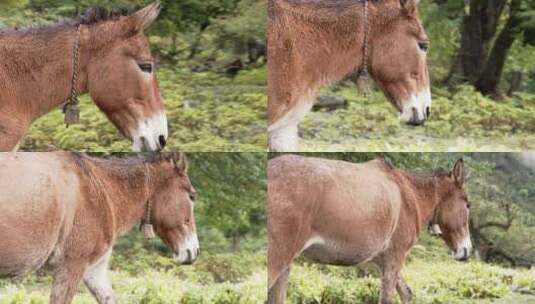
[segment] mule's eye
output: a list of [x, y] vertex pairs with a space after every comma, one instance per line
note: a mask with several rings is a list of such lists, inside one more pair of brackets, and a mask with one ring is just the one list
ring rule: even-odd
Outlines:
[[469, 210], [471, 206], [470, 203], [466, 203], [468, 204], [466, 205]]
[[143, 64], [138, 64], [138, 65], [142, 71], [148, 73], [152, 73], [153, 69], [153, 67], [152, 63], [141, 63]]
[[429, 43], [427, 42], [419, 42], [418, 45], [420, 49], [421, 50], [425, 52], [427, 52], [427, 51], [429, 47]]

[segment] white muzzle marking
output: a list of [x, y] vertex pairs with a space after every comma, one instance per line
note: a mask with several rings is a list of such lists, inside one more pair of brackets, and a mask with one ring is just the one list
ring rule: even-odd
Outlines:
[[131, 132], [133, 143], [133, 149], [135, 152], [148, 151], [158, 151], [162, 149], [168, 137], [168, 132], [167, 119], [164, 111], [161, 112], [138, 123], [137, 127]]
[[399, 116], [400, 120], [406, 123], [413, 124], [420, 124], [428, 118], [428, 109], [430, 109], [432, 101], [431, 96], [430, 88], [428, 87], [420, 92], [414, 95], [414, 94], [410, 96], [409, 100], [402, 101], [402, 111]]
[[199, 241], [196, 232], [186, 238], [178, 247], [178, 248], [174, 255], [174, 259], [176, 263], [183, 264], [190, 264], [194, 262], [197, 258], [200, 251]]
[[457, 260], [466, 260], [471, 254], [472, 249], [472, 245], [469, 233], [457, 246], [456, 252], [454, 254], [454, 258]]

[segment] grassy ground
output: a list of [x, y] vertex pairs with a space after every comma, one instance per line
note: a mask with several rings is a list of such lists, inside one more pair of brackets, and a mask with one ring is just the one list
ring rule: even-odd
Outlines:
[[[413, 302], [417, 304], [463, 303], [535, 303], [535, 270], [505, 268], [500, 266], [487, 264], [473, 260], [467, 263], [457, 262], [447, 255], [444, 246], [437, 240], [426, 239], [414, 248], [408, 258], [402, 274], [414, 293]], [[304, 260], [299, 260], [292, 268], [290, 276], [289, 297], [292, 303], [343, 304], [356, 303], [377, 303], [379, 296], [379, 273], [377, 267], [368, 265], [361, 269], [354, 267], [339, 267], [311, 264]]]
[[[179, 266], [170, 258], [171, 254], [159, 240], [145, 241], [139, 232], [131, 232], [125, 237], [121, 238], [115, 247], [111, 262], [111, 279], [118, 303], [137, 304], [207, 304], [211, 303], [222, 304], [252, 304], [265, 302], [267, 281], [265, 250], [265, 238], [253, 237], [247, 241], [243, 241], [241, 250], [237, 252], [228, 251], [229, 243], [218, 234], [209, 234], [203, 237], [210, 238], [213, 242], [205, 242], [201, 239], [201, 244], [204, 244], [202, 253], [194, 264], [189, 266]], [[48, 298], [51, 290], [52, 278], [44, 271], [14, 280], [0, 280], [0, 304], [41, 304], [48, 303]], [[90, 293], [82, 283], [81, 283], [73, 304], [84, 304], [95, 303]]]
[[[186, 68], [163, 68], [158, 71], [161, 90], [165, 101], [169, 125], [169, 138], [166, 150], [209, 151], [264, 151], [266, 146], [266, 122], [265, 69], [261, 69], [242, 71], [234, 80], [211, 72], [195, 73]], [[66, 128], [63, 122], [63, 116], [59, 108], [36, 121], [22, 143], [21, 150], [33, 151], [54, 150], [68, 150], [100, 152], [131, 151], [131, 143], [120, 136], [118, 132], [86, 95], [81, 101], [81, 124]]]
[[347, 84], [341, 84], [322, 93], [344, 97], [349, 103], [347, 108], [334, 111], [317, 111], [308, 115], [300, 126], [301, 150], [306, 151], [417, 151], [421, 152], [434, 151], [513, 151], [531, 150], [535, 148], [535, 95], [519, 94], [512, 98], [499, 102], [494, 101], [482, 96], [470, 87], [461, 86], [454, 93], [438, 88], [433, 88], [433, 102], [431, 118], [424, 126], [414, 127], [403, 125], [399, 122], [398, 115], [381, 92], [375, 92], [368, 98], [359, 96], [355, 87]]

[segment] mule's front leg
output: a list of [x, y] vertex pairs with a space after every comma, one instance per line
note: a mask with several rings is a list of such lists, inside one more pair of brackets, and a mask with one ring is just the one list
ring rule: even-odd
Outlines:
[[303, 120], [305, 116], [311, 109], [313, 105], [313, 94], [308, 94], [302, 98], [287, 112], [280, 119], [269, 125], [268, 130], [269, 135], [268, 142], [270, 152], [295, 152], [299, 151], [298, 146], [298, 124]]
[[396, 287], [398, 293], [403, 304], [407, 304], [411, 302], [412, 300], [412, 292], [410, 288], [401, 276], [400, 274], [398, 280]]
[[400, 278], [400, 272], [404, 258], [404, 254], [391, 254], [387, 253], [378, 258], [378, 264], [382, 270], [381, 287], [380, 297], [379, 304], [393, 304], [397, 286]]
[[270, 129], [269, 132], [268, 145], [269, 143], [269, 150], [272, 152], [298, 152], [298, 128], [296, 123], [292, 125], [287, 125], [280, 127], [277, 129]]
[[84, 277], [84, 281], [86, 285], [96, 299], [99, 304], [115, 304], [115, 298], [110, 279], [108, 273], [109, 259], [111, 255], [111, 248], [101, 259], [94, 264], [88, 267], [85, 273]]
[[62, 268], [57, 269], [54, 275], [54, 279], [52, 291], [50, 298], [50, 304], [67, 304], [71, 303], [77, 289], [77, 287], [81, 280], [85, 270], [85, 264], [81, 263], [66, 263], [60, 267]]
[[268, 291], [268, 304], [284, 304], [287, 291], [289, 275], [289, 268], [287, 268], [281, 272], [276, 280], [274, 284]]

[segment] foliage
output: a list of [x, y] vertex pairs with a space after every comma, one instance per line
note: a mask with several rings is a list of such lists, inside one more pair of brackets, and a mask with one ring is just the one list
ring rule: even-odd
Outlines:
[[355, 87], [348, 83], [342, 83], [338, 86], [324, 91], [324, 95], [334, 94], [342, 96], [349, 101], [349, 107], [331, 112], [325, 111], [311, 112], [300, 126], [300, 134], [304, 141], [300, 144], [303, 151], [475, 151], [512, 151], [533, 149], [535, 145], [535, 95], [528, 93], [518, 93], [502, 102], [496, 102], [476, 92], [469, 86], [459, 86], [453, 93], [438, 87], [433, 88], [433, 103], [430, 119], [422, 126], [414, 127], [401, 124], [395, 110], [381, 92], [374, 92], [367, 98], [359, 96]]
[[[420, 243], [425, 245], [416, 245], [413, 249], [403, 270], [402, 274], [413, 291], [415, 303], [479, 303], [474, 300], [495, 299], [502, 298], [535, 299], [535, 273], [531, 270], [509, 269], [474, 261], [466, 263], [456, 262], [445, 254], [446, 250], [444, 245], [426, 236]], [[311, 264], [302, 259], [292, 267], [290, 274], [289, 297], [293, 303], [308, 303], [312, 304], [335, 303], [343, 304], [348, 303], [378, 303], [380, 282], [377, 272], [370, 265], [360, 271], [347, 267], [340, 267]], [[519, 292], [528, 293], [523, 297]]]

